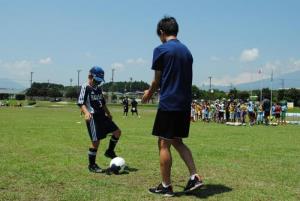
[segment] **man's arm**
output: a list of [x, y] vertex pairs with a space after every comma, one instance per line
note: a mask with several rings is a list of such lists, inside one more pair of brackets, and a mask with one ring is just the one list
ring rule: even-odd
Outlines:
[[149, 102], [149, 101], [154, 93], [156, 92], [159, 87], [159, 85], [161, 77], [161, 71], [159, 71], [155, 70], [155, 73], [154, 78], [148, 90], [145, 90], [144, 94], [142, 98], [142, 103], [144, 103]]

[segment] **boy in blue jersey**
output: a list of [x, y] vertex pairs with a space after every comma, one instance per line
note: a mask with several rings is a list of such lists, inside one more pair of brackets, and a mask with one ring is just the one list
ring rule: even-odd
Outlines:
[[184, 190], [187, 192], [197, 189], [203, 185], [202, 179], [197, 173], [196, 167], [190, 149], [183, 143], [182, 138], [187, 138], [189, 133], [191, 108], [192, 96], [191, 92], [192, 82], [192, 70], [193, 58], [188, 48], [177, 39], [178, 25], [174, 17], [165, 17], [157, 24], [157, 33], [161, 40], [162, 44], [154, 49], [152, 68], [155, 72], [154, 79], [149, 89], [145, 91], [142, 102], [148, 102], [151, 98], [155, 91], [159, 89], [160, 97], [159, 107], [156, 116], [152, 134], [158, 137], [159, 152], [160, 158], [160, 169], [162, 178], [162, 182], [156, 187], [148, 189], [150, 193], [161, 194], [164, 196], [174, 196], [172, 188], [170, 175], [171, 173], [172, 159], [170, 149], [171, 145], [176, 149], [188, 168], [190, 175], [188, 182]]
[[116, 124], [112, 121], [112, 117], [110, 112], [106, 106], [106, 103], [102, 93], [102, 89], [100, 87], [101, 82], [104, 82], [104, 72], [102, 68], [97, 66], [95, 66], [90, 69], [88, 77], [88, 82], [82, 85], [80, 93], [78, 100], [78, 104], [84, 114], [85, 119], [87, 128], [91, 141], [91, 146], [89, 149], [88, 155], [89, 163], [88, 168], [90, 172], [99, 173], [104, 172], [96, 163], [96, 156], [99, 145], [102, 139], [106, 138], [107, 134], [112, 133], [111, 140], [110, 138], [109, 146], [104, 155], [109, 158], [115, 158], [116, 156], [114, 149], [121, 135], [121, 131]]
[[122, 105], [123, 103], [123, 110], [124, 108], [123, 116], [127, 116], [128, 115], [128, 111], [129, 105], [128, 99], [126, 96], [123, 100]]

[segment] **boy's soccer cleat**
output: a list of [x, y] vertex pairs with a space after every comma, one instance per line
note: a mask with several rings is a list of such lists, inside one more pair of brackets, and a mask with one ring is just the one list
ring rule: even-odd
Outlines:
[[174, 194], [173, 189], [171, 185], [165, 188], [166, 187], [162, 187], [164, 186], [160, 183], [157, 187], [150, 188], [149, 191], [151, 193], [155, 194], [159, 194], [166, 197], [170, 197], [174, 196]]
[[105, 154], [104, 154], [107, 158], [111, 158], [112, 159], [116, 157], [117, 157], [117, 156], [114, 151], [106, 150]]
[[203, 182], [197, 174], [193, 180], [191, 179], [190, 178], [184, 190], [184, 192], [189, 192], [197, 189], [203, 186], [204, 184]]
[[89, 165], [88, 168], [90, 172], [97, 173], [103, 173], [104, 171], [104, 170], [100, 168], [97, 164], [91, 164], [93, 165]]

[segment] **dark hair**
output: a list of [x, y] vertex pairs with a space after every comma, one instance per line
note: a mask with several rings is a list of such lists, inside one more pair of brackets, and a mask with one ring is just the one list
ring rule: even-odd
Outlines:
[[172, 35], [177, 36], [178, 30], [179, 32], [179, 27], [177, 22], [175, 18], [174, 17], [166, 16], [160, 20], [157, 25], [157, 35], [160, 36], [162, 30], [167, 36]]

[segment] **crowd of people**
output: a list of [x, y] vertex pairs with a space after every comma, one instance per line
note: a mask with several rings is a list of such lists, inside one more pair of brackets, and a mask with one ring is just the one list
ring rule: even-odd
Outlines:
[[196, 122], [196, 121], [211, 122], [224, 123], [236, 125], [246, 125], [247, 122], [251, 126], [258, 124], [272, 125], [286, 124], [286, 115], [288, 108], [285, 102], [280, 103], [278, 102], [271, 105], [270, 99], [265, 99], [261, 102], [248, 100], [247, 101], [239, 100], [231, 100], [221, 99], [223, 100], [209, 101], [193, 101], [191, 105], [191, 121]]

